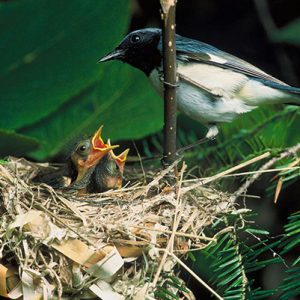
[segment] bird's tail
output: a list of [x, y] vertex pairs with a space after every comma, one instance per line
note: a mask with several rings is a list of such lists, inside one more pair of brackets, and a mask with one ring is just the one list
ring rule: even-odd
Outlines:
[[282, 91], [286, 93], [288, 97], [286, 104], [295, 105], [300, 106], [300, 88], [295, 87], [283, 84], [281, 84], [274, 82], [268, 81], [264, 83], [266, 84], [266, 85], [276, 89]]
[[293, 86], [288, 86], [288, 89], [286, 90], [289, 94], [291, 96], [290, 100], [285, 104], [300, 106], [300, 88], [292, 87]]

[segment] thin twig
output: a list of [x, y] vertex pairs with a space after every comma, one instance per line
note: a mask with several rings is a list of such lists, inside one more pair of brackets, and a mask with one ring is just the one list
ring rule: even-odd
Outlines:
[[[258, 173], [269, 173], [285, 171], [292, 171], [300, 169], [300, 167], [284, 167], [282, 168], [277, 168], [265, 170], [261, 170], [244, 172], [231, 174], [225, 175], [222, 177], [230, 177], [241, 176], [250, 175]], [[200, 179], [199, 178], [193, 179], [188, 179], [183, 181], [183, 183], [194, 182], [199, 182], [199, 180], [205, 180], [211, 177], [204, 177]]]
[[164, 152], [164, 156], [163, 160], [167, 165], [173, 163], [176, 159], [176, 113], [177, 109], [176, 104], [176, 53], [175, 30], [175, 22], [176, 0], [160, 0], [162, 11], [163, 28], [162, 32], [163, 38], [163, 59], [164, 81]]
[[143, 175], [144, 180], [143, 183], [145, 184], [147, 180], [146, 179], [146, 175], [143, 165], [142, 159], [138, 149], [135, 142], [133, 140], [132, 142], [133, 144], [136, 152], [139, 159], [139, 161]]
[[194, 272], [174, 254], [169, 252], [167, 249], [158, 249], [161, 251], [167, 253], [167, 255], [169, 255], [180, 265], [187, 271], [202, 285], [214, 295], [217, 299], [222, 300], [224, 299], [215, 291], [205, 282]]
[[221, 178], [240, 169], [259, 161], [263, 159], [267, 158], [272, 154], [269, 152], [267, 152], [263, 154], [249, 160], [240, 164], [229, 169], [219, 173], [206, 179], [202, 180], [200, 179], [198, 183], [195, 183], [195, 184], [188, 187], [186, 187], [182, 189], [182, 193], [185, 193], [198, 187], [203, 185]]
[[60, 278], [57, 274], [48, 264], [44, 256], [41, 251], [38, 251], [39, 254], [45, 266], [47, 271], [55, 278], [57, 285], [57, 296], [58, 300], [60, 300], [62, 299], [63, 291], [63, 287]]
[[[180, 220], [181, 216], [182, 215], [178, 216], [178, 208], [180, 196], [180, 194], [178, 191], [177, 198], [177, 203], [175, 212], [174, 217], [172, 232], [172, 233], [169, 239], [166, 249], [167, 251], [171, 250], [172, 252], [174, 243], [175, 231], [176, 233]], [[156, 286], [160, 276], [161, 272], [166, 260], [168, 254], [166, 251], [163, 255], [163, 256], [157, 269], [156, 273], [152, 282], [151, 286], [154, 287]], [[183, 165], [181, 172], [181, 177], [180, 175], [181, 180], [179, 184], [179, 190], [180, 192], [180, 187], [182, 183], [183, 175], [185, 169], [185, 165]]]
[[[46, 208], [41, 205], [38, 203], [34, 204], [40, 209], [48, 213], [52, 217], [64, 226], [74, 233], [89, 245], [93, 247], [94, 247], [94, 244], [90, 242], [90, 241], [75, 230], [59, 218], [53, 213]], [[20, 204], [22, 204], [21, 201]]]
[[230, 198], [231, 202], [235, 202], [242, 194], [246, 192], [249, 187], [264, 173], [260, 172], [268, 169], [277, 162], [291, 155], [291, 154], [296, 155], [297, 152], [300, 151], [300, 143], [298, 143], [298, 144], [294, 146], [287, 149], [277, 157], [275, 157], [264, 164], [259, 170], [259, 172], [257, 172], [244, 183]]
[[[196, 235], [194, 234], [185, 233], [176, 231], [174, 234], [178, 236], [181, 236], [196, 239], [208, 241], [215, 241], [216, 243], [216, 239], [208, 237]], [[152, 228], [144, 226], [133, 226], [134, 228], [143, 229], [150, 231], [159, 232], [168, 234], [172, 234], [173, 232], [174, 231], [160, 229], [156, 228]]]
[[181, 188], [183, 179], [183, 175], [187, 167], [184, 161], [183, 163], [180, 176], [180, 180], [177, 184], [178, 187], [176, 201], [176, 205], [174, 217], [172, 232], [170, 239], [171, 240], [172, 240], [170, 251], [173, 252], [174, 246], [174, 242], [175, 236], [177, 229], [178, 225], [179, 225], [182, 214], [181, 215], [182, 209], [182, 201], [180, 197], [181, 192]]

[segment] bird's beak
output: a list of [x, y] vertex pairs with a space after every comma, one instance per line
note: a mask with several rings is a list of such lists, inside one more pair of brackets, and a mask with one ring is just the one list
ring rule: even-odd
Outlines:
[[123, 58], [125, 54], [124, 50], [120, 49], [116, 49], [114, 50], [99, 60], [98, 59], [98, 63], [99, 63], [111, 60], [117, 59], [121, 59]]
[[[126, 150], [122, 152], [122, 153], [117, 156], [115, 155], [113, 151], [111, 151], [111, 156], [115, 161], [118, 166], [121, 173], [122, 175], [124, 171], [124, 167], [126, 162], [127, 156], [129, 152], [130, 149], [126, 149]], [[110, 145], [110, 140], [108, 140], [108, 144]]]
[[108, 152], [115, 148], [119, 147], [119, 145], [115, 145], [105, 144], [101, 136], [101, 134], [103, 126], [100, 126], [100, 127], [96, 132], [92, 138], [91, 142], [92, 144], [92, 149], [85, 163], [85, 168], [89, 168], [93, 166], [98, 163], [98, 161], [104, 157]]

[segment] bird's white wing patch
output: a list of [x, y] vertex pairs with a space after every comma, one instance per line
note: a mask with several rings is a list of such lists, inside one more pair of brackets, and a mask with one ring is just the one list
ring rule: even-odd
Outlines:
[[186, 64], [184, 63], [179, 63], [177, 67], [177, 71], [179, 75], [182, 74], [184, 78], [189, 78], [193, 84], [196, 84], [203, 87], [207, 90], [214, 91], [223, 91], [226, 95], [234, 97], [234, 92], [242, 87], [248, 80], [246, 75], [216, 66], [204, 64], [205, 63], [190, 63]]
[[218, 56], [211, 54], [209, 54], [210, 59], [213, 63], [214, 62], [221, 64], [224, 64], [228, 61], [227, 60]]

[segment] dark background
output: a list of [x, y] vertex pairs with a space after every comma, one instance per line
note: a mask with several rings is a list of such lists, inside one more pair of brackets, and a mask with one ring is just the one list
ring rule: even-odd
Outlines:
[[[271, 1], [257, 0], [191, 0], [185, 1], [179, 0], [177, 6], [177, 33], [192, 38], [211, 44], [225, 51], [235, 55], [257, 66], [272, 75], [291, 85], [300, 86], [300, 54], [299, 47], [273, 42], [270, 36], [275, 30], [283, 27], [300, 16], [300, 2], [296, 0], [275, 0]], [[258, 213], [257, 223], [260, 227], [270, 231], [273, 236], [280, 235], [288, 217], [291, 213], [300, 209], [300, 187], [299, 180], [292, 184], [281, 192], [278, 202], [274, 205], [272, 197], [267, 197], [266, 189], [270, 184], [271, 176], [262, 176], [264, 177], [249, 190], [249, 194], [259, 195], [261, 199], [248, 200], [246, 205]], [[145, 27], [160, 27], [159, 1], [135, 0], [133, 4], [133, 14], [129, 31]], [[264, 288], [275, 288], [282, 279], [284, 270], [277, 266], [265, 268], [263, 272], [256, 274], [257, 278]], [[202, 295], [202, 300], [205, 293], [191, 277], [190, 284], [196, 295]], [[205, 278], [205, 265], [203, 265], [204, 272], [201, 272], [201, 266], [197, 268]], [[295, 253], [295, 257], [300, 253]], [[289, 259], [293, 259], [292, 255]]]
[[[181, 1], [179, 0], [177, 4], [177, 33], [192, 38], [211, 44], [223, 50], [246, 60], [252, 63], [273, 75], [292, 85], [299, 85], [300, 65], [299, 48], [291, 46], [284, 46], [271, 42], [268, 36], [266, 26], [273, 28], [266, 13], [270, 14], [272, 23], [278, 28], [283, 27], [293, 20], [300, 16], [300, 3], [296, 0], [275, 0], [271, 1], [259, 0], [255, 1], [251, 0], [203, 0], [199, 1], [195, 0]], [[156, 27], [160, 25], [159, 5], [159, 1], [134, 0], [133, 3], [133, 15], [130, 27], [131, 30], [147, 27]], [[261, 4], [256, 6], [256, 2]], [[267, 10], [262, 9], [266, 6]]]

